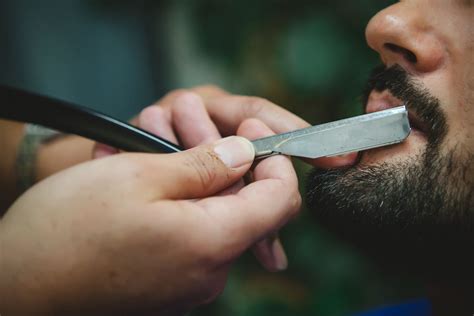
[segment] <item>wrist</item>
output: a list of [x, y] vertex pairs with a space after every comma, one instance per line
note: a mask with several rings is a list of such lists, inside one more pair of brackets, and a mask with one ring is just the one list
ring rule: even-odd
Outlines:
[[42, 180], [47, 177], [60, 171], [80, 163], [91, 160], [93, 148], [95, 143], [91, 140], [73, 135], [67, 135], [53, 141], [43, 144], [38, 148], [35, 167], [35, 181], [37, 182]]

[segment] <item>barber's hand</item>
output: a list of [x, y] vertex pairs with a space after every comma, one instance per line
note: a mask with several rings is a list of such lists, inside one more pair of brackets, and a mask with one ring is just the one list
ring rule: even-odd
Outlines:
[[[307, 122], [281, 107], [263, 98], [230, 94], [215, 86], [209, 85], [207, 86], [200, 86], [190, 89], [184, 89], [172, 91], [153, 105], [144, 109], [134, 121], [136, 125], [150, 132], [165, 138], [177, 144], [181, 144], [185, 148], [190, 148], [204, 143], [208, 143], [225, 136], [236, 135], [239, 126], [247, 119], [258, 119], [268, 126], [275, 133], [282, 133], [310, 126]], [[306, 161], [316, 166], [330, 168], [346, 165], [352, 161], [356, 153], [340, 157], [323, 158]], [[98, 157], [117, 152], [117, 150], [103, 145], [96, 146], [94, 155]]]
[[[310, 126], [305, 121], [288, 111], [262, 98], [236, 95], [232, 95], [214, 86], [202, 86], [191, 89], [173, 91], [153, 105], [144, 109], [134, 121], [136, 125], [150, 132], [188, 148], [212, 142], [222, 137], [237, 134], [252, 139], [268, 136], [274, 133], [281, 133]], [[285, 254], [276, 232], [254, 246], [254, 253], [265, 268], [271, 271], [275, 271], [275, 264], [272, 253], [276, 251]], [[342, 166], [352, 162], [356, 153], [341, 157], [322, 158], [306, 161], [316, 166], [329, 168]], [[101, 144], [95, 146], [94, 157], [106, 156], [118, 152], [118, 150]], [[242, 124], [248, 119], [257, 119], [266, 124], [270, 129], [259, 129], [258, 133], [250, 128], [251, 124]], [[234, 186], [238, 189], [244, 183], [241, 181]]]
[[[253, 161], [253, 149], [245, 138], [230, 137], [213, 144], [201, 146], [181, 153], [163, 155], [141, 154], [121, 154], [80, 164], [50, 177], [36, 185], [15, 202], [0, 222], [0, 311], [1, 315], [54, 313], [63, 314], [88, 314], [141, 313], [170, 314], [179, 313], [211, 300], [223, 289], [230, 265], [242, 252], [272, 232], [276, 231], [297, 213], [300, 203], [296, 176], [288, 158], [281, 156], [272, 157], [259, 162], [253, 171], [254, 182], [237, 189], [224, 191], [220, 196], [210, 197], [236, 183], [249, 169]], [[266, 133], [262, 124], [247, 122], [247, 128], [257, 133]]]

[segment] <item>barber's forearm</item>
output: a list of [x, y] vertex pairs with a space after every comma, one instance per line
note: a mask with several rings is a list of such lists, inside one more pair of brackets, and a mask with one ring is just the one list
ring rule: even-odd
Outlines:
[[[40, 146], [37, 153], [35, 170], [37, 182], [59, 171], [71, 166], [85, 161], [91, 159], [92, 150], [94, 143], [87, 139], [75, 136], [67, 136]], [[23, 138], [25, 125], [22, 123], [4, 120], [0, 120], [0, 147], [2, 150], [0, 156], [0, 216], [13, 202], [21, 193], [18, 183], [16, 168], [16, 164], [19, 147]]]
[[17, 197], [19, 193], [16, 176], [15, 167], [15, 163], [16, 161], [18, 148], [24, 133], [24, 124], [4, 120], [0, 120], [0, 149], [1, 147], [0, 161], [0, 217], [3, 212], [13, 201]]

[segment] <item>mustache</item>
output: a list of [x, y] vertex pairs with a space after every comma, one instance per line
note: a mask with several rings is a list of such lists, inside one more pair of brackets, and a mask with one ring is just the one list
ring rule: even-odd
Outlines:
[[382, 65], [377, 67], [372, 70], [363, 93], [362, 99], [364, 108], [368, 101], [370, 94], [373, 90], [380, 92], [387, 90], [395, 97], [402, 100], [409, 112], [413, 113], [421, 123], [425, 126], [429, 144], [433, 146], [438, 145], [443, 141], [448, 131], [448, 126], [446, 116], [441, 107], [439, 100], [434, 96], [430, 92], [422, 83], [414, 78], [399, 65], [396, 64], [390, 67]]

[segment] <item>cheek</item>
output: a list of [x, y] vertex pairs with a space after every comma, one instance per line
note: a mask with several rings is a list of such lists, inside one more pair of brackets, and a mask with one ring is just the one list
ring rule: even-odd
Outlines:
[[465, 167], [464, 176], [459, 178], [459, 180], [463, 181], [472, 187], [472, 180], [474, 177], [474, 121], [474, 100], [472, 97], [472, 90], [471, 93], [471, 99], [466, 102], [459, 100], [455, 106], [454, 103], [447, 119], [448, 128], [449, 130], [442, 148], [442, 153], [445, 155], [454, 157], [455, 160], [459, 167]]
[[[457, 97], [456, 102], [453, 106], [453, 110], [451, 111], [452, 117], [448, 117], [448, 124], [450, 128], [450, 132], [447, 139], [450, 140], [455, 144], [460, 144], [471, 152], [474, 152], [474, 82], [474, 76], [472, 70], [471, 72], [470, 78], [465, 79], [468, 81], [462, 83], [462, 87], [458, 89], [459, 93]], [[457, 96], [452, 96], [453, 100]]]
[[463, 68], [451, 64], [451, 68], [446, 70], [441, 74], [437, 76], [432, 76], [426, 80], [426, 84], [434, 95], [439, 99], [442, 105], [442, 109], [445, 113], [449, 130], [445, 143], [447, 148], [454, 148], [460, 145], [467, 149], [474, 150], [474, 141], [473, 137], [474, 133], [474, 75], [473, 68], [470, 63], [466, 63]]

